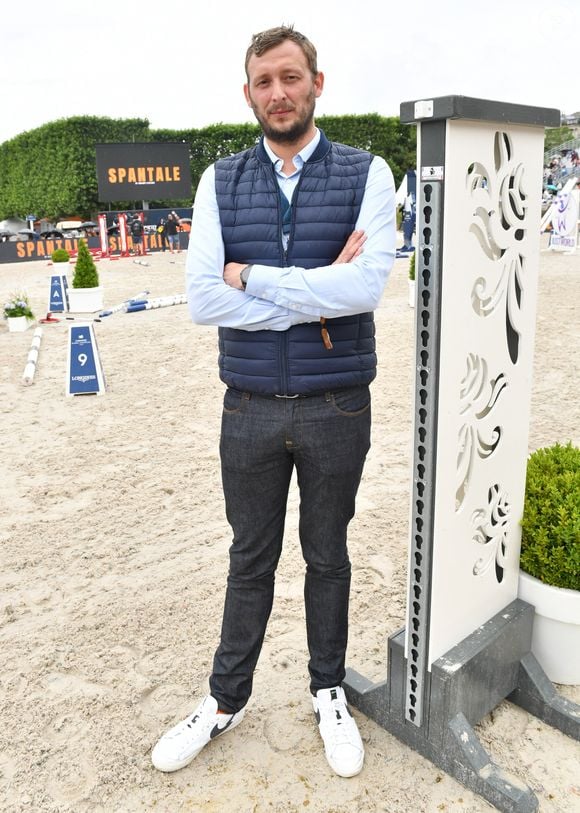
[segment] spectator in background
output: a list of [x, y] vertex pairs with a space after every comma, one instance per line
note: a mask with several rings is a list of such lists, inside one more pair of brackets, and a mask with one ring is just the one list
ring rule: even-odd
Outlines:
[[180, 253], [179, 229], [178, 216], [173, 212], [168, 215], [167, 223], [165, 228], [169, 244], [170, 253]]
[[157, 227], [157, 232], [159, 236], [161, 243], [161, 248], [164, 253], [168, 245], [168, 240], [166, 226], [166, 220], [162, 216]]
[[144, 252], [143, 247], [143, 241], [144, 227], [141, 218], [136, 214], [130, 223], [129, 227], [132, 238], [135, 251], [138, 255], [143, 256]]
[[410, 193], [405, 198], [403, 209], [403, 217], [402, 226], [404, 238], [404, 243], [401, 249], [404, 252], [411, 252], [415, 250], [413, 243], [413, 235], [415, 231], [416, 217], [416, 211], [415, 196]]

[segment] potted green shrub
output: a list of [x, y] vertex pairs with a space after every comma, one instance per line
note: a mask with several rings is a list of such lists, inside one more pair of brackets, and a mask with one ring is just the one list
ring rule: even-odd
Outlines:
[[569, 443], [565, 445], [557, 444], [536, 451], [528, 458], [522, 532], [519, 590], [519, 597], [536, 607], [533, 636], [532, 650], [549, 678], [554, 682], [573, 685], [580, 684], [580, 449]]
[[410, 307], [415, 307], [416, 292], [415, 271], [415, 259], [416, 251], [413, 251], [410, 258], [408, 274], [408, 299]]
[[53, 251], [51, 255], [51, 260], [54, 265], [69, 264], [70, 258], [70, 254], [66, 249], [62, 248], [58, 248]]
[[68, 290], [69, 306], [71, 311], [79, 313], [88, 313], [103, 309], [103, 291], [99, 284], [99, 277], [95, 262], [84, 240], [79, 240], [77, 258], [72, 283], [72, 288]]

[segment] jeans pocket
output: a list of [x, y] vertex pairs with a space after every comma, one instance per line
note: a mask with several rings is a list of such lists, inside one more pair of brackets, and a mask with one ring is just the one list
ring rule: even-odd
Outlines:
[[223, 412], [229, 414], [233, 414], [241, 412], [242, 406], [243, 394], [239, 391], [228, 388], [224, 395], [223, 408]]
[[370, 409], [371, 403], [370, 390], [368, 386], [362, 386], [338, 391], [332, 393], [331, 402], [334, 408], [339, 414], [352, 417], [360, 415], [364, 413]]

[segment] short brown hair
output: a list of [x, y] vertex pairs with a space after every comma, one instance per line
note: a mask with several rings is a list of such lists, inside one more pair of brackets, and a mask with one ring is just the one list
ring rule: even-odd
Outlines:
[[281, 25], [253, 35], [250, 45], [247, 50], [245, 60], [245, 67], [246, 75], [249, 80], [248, 68], [248, 64], [252, 55], [261, 56], [268, 50], [281, 44], [287, 40], [294, 42], [300, 47], [306, 58], [309, 69], [314, 77], [318, 73], [316, 48], [304, 35], [294, 29], [292, 25]]

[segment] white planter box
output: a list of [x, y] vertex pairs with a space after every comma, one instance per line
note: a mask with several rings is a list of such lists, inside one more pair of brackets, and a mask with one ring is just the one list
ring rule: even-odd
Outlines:
[[76, 288], [68, 287], [69, 311], [76, 313], [91, 313], [103, 310], [103, 290], [101, 286], [93, 288]]
[[520, 570], [518, 595], [520, 599], [534, 606], [536, 610], [532, 641], [532, 651], [550, 680], [556, 683], [571, 685], [580, 685], [580, 591], [560, 588], [547, 585]]
[[26, 331], [33, 322], [25, 316], [21, 316], [17, 317], [7, 317], [8, 328], [9, 332], [22, 332]]
[[408, 279], [408, 303], [410, 307], [415, 307], [416, 291], [416, 280]]

